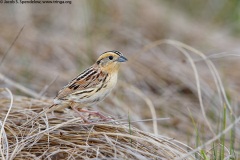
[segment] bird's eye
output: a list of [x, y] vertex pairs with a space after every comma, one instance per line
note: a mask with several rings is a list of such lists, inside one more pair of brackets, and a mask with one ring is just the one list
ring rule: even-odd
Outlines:
[[111, 60], [113, 59], [113, 56], [110, 56], [108, 57], [110, 61]]

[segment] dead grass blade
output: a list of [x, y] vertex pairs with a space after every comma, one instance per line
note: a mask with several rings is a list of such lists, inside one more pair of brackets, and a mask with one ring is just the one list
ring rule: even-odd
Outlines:
[[[50, 104], [46, 104], [46, 100], [41, 102], [40, 100], [28, 99], [19, 97], [12, 103], [11, 101], [11, 114], [9, 114], [10, 110], [5, 107], [1, 108], [3, 112], [0, 113], [1, 117], [7, 113], [6, 120], [3, 122], [2, 129], [8, 138], [8, 148], [4, 150], [1, 146], [1, 159], [20, 159], [24, 157], [28, 159], [37, 159], [41, 158], [45, 159], [49, 158], [54, 159], [68, 159], [86, 159], [95, 158], [104, 159], [109, 157], [119, 159], [173, 159], [182, 156], [187, 153], [190, 148], [174, 139], [141, 131], [131, 125], [131, 135], [129, 132], [129, 127], [127, 121], [120, 120], [116, 120], [104, 122], [99, 121], [96, 117], [88, 117], [95, 121], [91, 124], [84, 124], [79, 117], [71, 117], [70, 112], [66, 113], [55, 113], [55, 117], [48, 112], [47, 117], [41, 117], [35, 120], [33, 124], [22, 127], [21, 125], [31, 117], [34, 112], [42, 109], [42, 107]], [[30, 101], [32, 105], [30, 110], [24, 108]], [[0, 100], [3, 104], [7, 104], [7, 99], [3, 97]], [[189, 157], [185, 159], [193, 159], [193, 157]]]

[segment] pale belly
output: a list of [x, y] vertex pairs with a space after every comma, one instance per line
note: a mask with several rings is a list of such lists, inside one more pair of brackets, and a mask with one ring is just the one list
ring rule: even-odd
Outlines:
[[112, 90], [115, 86], [117, 81], [117, 74], [112, 76], [110, 81], [108, 82], [106, 87], [93, 94], [88, 98], [85, 99], [81, 101], [79, 101], [79, 103], [83, 103], [88, 104], [88, 106], [94, 105], [95, 104], [103, 100], [110, 94]]
[[81, 95], [81, 99], [78, 95], [70, 95], [72, 96], [68, 97], [68, 101], [56, 100], [55, 101], [54, 103], [56, 104], [63, 103], [69, 103], [73, 102], [75, 103], [79, 103], [80, 106], [86, 107], [94, 105], [99, 102], [103, 100], [110, 94], [112, 90], [115, 86], [117, 81], [117, 74], [113, 75], [112, 76], [108, 81], [107, 85], [106, 86], [101, 88], [98, 92], [97, 89], [99, 88], [96, 88], [93, 92], [83, 95]]

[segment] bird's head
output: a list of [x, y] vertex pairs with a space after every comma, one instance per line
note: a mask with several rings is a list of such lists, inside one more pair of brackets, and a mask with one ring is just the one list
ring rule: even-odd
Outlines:
[[115, 72], [119, 70], [120, 64], [121, 62], [125, 62], [127, 61], [127, 57], [126, 59], [119, 51], [109, 51], [102, 53], [96, 62], [96, 64], [100, 67], [102, 71], [109, 72]]

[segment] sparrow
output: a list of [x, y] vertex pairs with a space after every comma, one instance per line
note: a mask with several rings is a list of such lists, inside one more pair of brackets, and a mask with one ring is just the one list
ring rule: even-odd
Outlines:
[[33, 118], [31, 121], [43, 115], [44, 113], [49, 112], [56, 110], [67, 108], [70, 106], [74, 111], [76, 111], [83, 120], [88, 123], [89, 121], [82, 114], [82, 112], [87, 112], [90, 114], [94, 114], [99, 116], [103, 119], [107, 118], [97, 111], [91, 111], [83, 109], [96, 104], [103, 100], [107, 96], [108, 96], [117, 83], [118, 74], [121, 62], [127, 62], [127, 58], [125, 58], [121, 52], [113, 50], [114, 51], [108, 51], [101, 54], [97, 60], [92, 66], [88, 68], [72, 80], [59, 91], [54, 99], [54, 103], [52, 106], [48, 107], [38, 114], [37, 117]]

